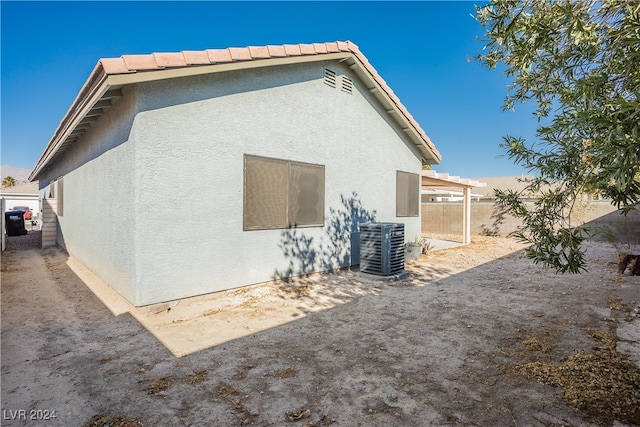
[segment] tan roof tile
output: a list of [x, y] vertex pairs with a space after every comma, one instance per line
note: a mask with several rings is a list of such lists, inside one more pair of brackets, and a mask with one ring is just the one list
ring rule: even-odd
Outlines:
[[299, 44], [300, 50], [302, 55], [312, 55], [316, 54], [316, 52], [313, 44]]
[[271, 57], [286, 57], [287, 55], [286, 51], [284, 46], [280, 45], [270, 45], [268, 46], [267, 46], [269, 53]]
[[230, 48], [232, 47], [228, 48], [230, 54], [233, 61], [241, 61], [250, 60], [252, 59], [251, 54], [248, 48]]
[[261, 59], [270, 58], [271, 56], [269, 52], [269, 50], [267, 46], [249, 46], [248, 48], [252, 59]]
[[122, 57], [126, 64], [130, 71], [131, 70], [141, 71], [148, 70], [153, 70], [161, 68], [157, 64], [153, 55], [123, 55]]
[[313, 44], [315, 51], [315, 53], [318, 54], [323, 54], [328, 53], [327, 47], [325, 43], [315, 43]]
[[349, 51], [349, 42], [339, 41], [337, 41], [336, 44], [339, 50], [342, 51]]
[[208, 57], [207, 51], [183, 51], [182, 53], [186, 61], [187, 65], [203, 65], [210, 64], [209, 55]]
[[232, 62], [232, 58], [230, 52], [226, 49], [210, 49], [206, 51], [208, 56], [211, 63], [223, 63]]
[[284, 46], [287, 56], [297, 56], [302, 55], [302, 53], [300, 49], [300, 45], [296, 45], [286, 44]]
[[183, 67], [188, 65], [183, 54], [180, 52], [176, 53], [153, 53], [155, 60], [159, 67]]
[[99, 60], [106, 74], [119, 74], [128, 73], [132, 72], [127, 66], [123, 58], [103, 58]]
[[326, 48], [328, 53], [335, 53], [340, 52], [340, 49], [337, 42], [328, 42], [324, 44]]

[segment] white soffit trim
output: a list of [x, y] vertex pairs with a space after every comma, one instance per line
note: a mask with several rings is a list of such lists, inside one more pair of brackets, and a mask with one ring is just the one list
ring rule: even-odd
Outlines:
[[460, 176], [453, 176], [446, 173], [439, 173], [434, 170], [422, 170], [422, 186], [439, 187], [486, 187], [487, 183], [465, 178], [461, 178]]

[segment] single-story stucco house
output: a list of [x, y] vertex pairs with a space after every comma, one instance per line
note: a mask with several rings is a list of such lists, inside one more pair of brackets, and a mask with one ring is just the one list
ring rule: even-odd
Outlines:
[[41, 198], [54, 200], [57, 214], [56, 242], [136, 307], [260, 283], [283, 277], [336, 269], [359, 263], [357, 224], [370, 221], [404, 223], [407, 242], [420, 235], [420, 175], [423, 165], [439, 163], [441, 157], [435, 146], [354, 43], [344, 42], [234, 48], [101, 58], [61, 122], [29, 178], [39, 180]]

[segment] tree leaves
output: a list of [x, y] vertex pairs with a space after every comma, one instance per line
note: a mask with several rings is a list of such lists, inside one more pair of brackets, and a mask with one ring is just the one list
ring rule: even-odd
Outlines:
[[[503, 63], [506, 75], [512, 78], [503, 107], [512, 110], [517, 103], [532, 102], [536, 104], [535, 115], [540, 122], [534, 145], [509, 135], [501, 145], [511, 159], [538, 177], [520, 194], [497, 192], [498, 202], [524, 221], [517, 237], [533, 244], [527, 252], [533, 260], [562, 272], [579, 272], [585, 270], [584, 259], [580, 246], [590, 231], [571, 222], [571, 215], [575, 204], [586, 196], [599, 196], [607, 198], [625, 213], [638, 209], [640, 199], [640, 2], [622, 0], [600, 2], [593, 0], [574, 0], [561, 2], [532, 0], [494, 0], [485, 6], [476, 8], [476, 19], [485, 29], [485, 49], [475, 60], [492, 69]], [[540, 193], [535, 209], [527, 210], [522, 202], [523, 193]]]
[[6, 188], [15, 186], [17, 183], [16, 179], [10, 176], [5, 176], [7, 177], [2, 178], [2, 188]]

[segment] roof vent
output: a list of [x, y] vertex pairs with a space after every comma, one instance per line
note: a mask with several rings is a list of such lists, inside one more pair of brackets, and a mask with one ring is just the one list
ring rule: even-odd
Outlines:
[[325, 68], [324, 73], [324, 82], [331, 87], [335, 88], [336, 86], [336, 74], [334, 71]]
[[352, 94], [353, 90], [353, 84], [352, 80], [348, 77], [344, 76], [342, 76], [342, 91]]

